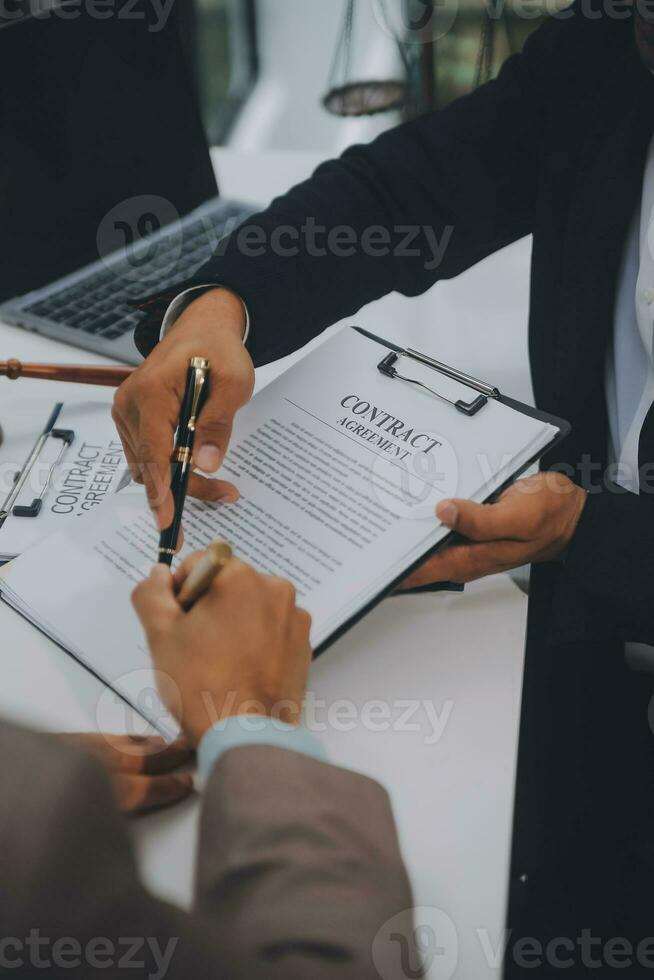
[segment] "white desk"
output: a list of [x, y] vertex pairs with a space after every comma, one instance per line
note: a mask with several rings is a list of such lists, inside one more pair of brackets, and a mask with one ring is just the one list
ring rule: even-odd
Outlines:
[[[323, 736], [333, 761], [368, 773], [383, 782], [392, 794], [404, 852], [414, 884], [416, 905], [440, 908], [454, 922], [459, 943], [456, 972], [446, 974], [442, 957], [438, 977], [480, 978], [500, 975], [488, 961], [478, 933], [482, 929], [496, 948], [504, 923], [527, 599], [503, 575], [468, 588], [465, 595], [397, 597], [386, 601], [315, 664], [310, 682], [318, 723], [328, 722]], [[91, 675], [6, 607], [0, 605], [0, 715], [47, 730], [94, 728], [103, 689]], [[394, 296], [362, 312], [358, 322], [398, 328], [398, 309], [416, 347], [424, 342], [439, 303], [458, 328], [449, 336], [438, 330], [448, 355], [482, 374], [465, 342], [476, 322], [475, 302], [511, 323], [518, 337], [525, 312], [527, 247], [522, 243], [452, 284], [448, 295], [411, 302]], [[198, 805], [191, 801], [180, 808], [134, 822], [133, 831], [144, 879], [157, 893], [185, 905], [189, 901]], [[258, 186], [260, 201], [305, 174], [315, 162], [307, 155], [267, 155], [260, 166], [224, 151], [218, 155], [226, 193], [247, 198], [247, 186]], [[12, 417], [33, 418], [35, 429], [56, 397], [71, 400], [89, 389], [28, 381], [0, 383], [0, 418], [8, 437], [0, 452], [0, 464], [15, 460], [16, 448], [12, 441]], [[0, 324], [0, 351], [23, 359], [97, 362], [101, 359]], [[515, 384], [524, 367], [517, 360], [510, 371], [501, 363], [499, 382], [512, 375], [511, 391], [528, 396], [528, 386]], [[515, 342], [495, 331], [494, 349], [515, 348]], [[447, 948], [446, 960], [450, 963], [456, 950]], [[520, 289], [506, 288], [517, 277]]]

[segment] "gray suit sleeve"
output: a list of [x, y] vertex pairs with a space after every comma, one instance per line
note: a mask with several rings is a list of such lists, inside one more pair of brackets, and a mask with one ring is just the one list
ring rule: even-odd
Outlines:
[[71, 980], [123, 977], [128, 966], [150, 980], [204, 980], [278, 980], [379, 979], [369, 960], [370, 940], [379, 923], [411, 901], [384, 792], [369, 781], [281, 750], [254, 748], [232, 750], [217, 765], [205, 800], [201, 846], [198, 859], [198, 900], [192, 913], [183, 913], [150, 896], [139, 881], [124, 822], [115, 810], [112, 791], [104, 772], [94, 759], [44, 736], [0, 724], [0, 971], [29, 976], [54, 968]]
[[47, 737], [0, 724], [0, 974], [30, 976], [51, 972], [75, 980], [90, 980], [95, 977], [116, 978], [131, 974], [154, 980], [211, 977], [215, 980], [227, 980], [231, 975], [212, 932], [200, 918], [186, 914], [152, 898], [140, 883], [123, 819], [118, 815], [109, 781], [96, 759]]
[[271, 976], [282, 978], [337, 978], [341, 980], [380, 980], [371, 955], [375, 936], [389, 920], [412, 907], [411, 891], [400, 853], [394, 821], [387, 793], [369, 778], [275, 747], [238, 747], [219, 758], [208, 784], [202, 818], [200, 855], [197, 878], [197, 901], [204, 914], [210, 912], [238, 977]]

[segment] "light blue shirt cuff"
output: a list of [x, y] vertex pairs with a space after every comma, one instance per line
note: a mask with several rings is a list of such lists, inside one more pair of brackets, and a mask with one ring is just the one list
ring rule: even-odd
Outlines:
[[225, 752], [233, 748], [244, 746], [271, 746], [299, 753], [323, 762], [327, 762], [327, 754], [323, 744], [317, 737], [305, 729], [287, 724], [277, 719], [253, 714], [231, 716], [217, 723], [204, 734], [198, 749], [198, 772], [202, 781], [206, 782], [214, 765]]

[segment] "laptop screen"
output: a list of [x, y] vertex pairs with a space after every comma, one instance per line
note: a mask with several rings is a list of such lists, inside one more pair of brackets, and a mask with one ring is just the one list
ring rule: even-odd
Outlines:
[[[0, 300], [25, 293], [93, 261], [117, 247], [186, 213], [218, 193], [192, 81], [180, 44], [176, 8], [183, 0], [75, 0], [28, 18], [0, 19]], [[12, 9], [8, 0], [2, 10]]]

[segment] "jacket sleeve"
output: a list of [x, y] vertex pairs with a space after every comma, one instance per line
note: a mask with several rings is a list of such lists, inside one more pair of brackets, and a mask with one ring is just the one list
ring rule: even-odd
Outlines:
[[[257, 365], [291, 353], [334, 322], [354, 313], [365, 304], [395, 290], [411, 297], [424, 291], [439, 279], [455, 276], [490, 253], [531, 232], [538, 181], [539, 159], [552, 63], [564, 56], [562, 44], [573, 21], [552, 19], [544, 24], [528, 41], [522, 54], [509, 58], [496, 80], [443, 110], [392, 129], [370, 144], [350, 147], [341, 158], [322, 164], [310, 179], [297, 186], [221, 241], [213, 258], [195, 274], [191, 284], [213, 282], [232, 288], [245, 302], [253, 322], [248, 347]], [[149, 315], [137, 335], [138, 346], [146, 354], [156, 342], [162, 317], [174, 291], [144, 300], [141, 307]]]
[[378, 784], [360, 775], [276, 747], [232, 749], [218, 760], [208, 786], [203, 810], [197, 886], [198, 906], [210, 915], [230, 962], [238, 961], [237, 978], [268, 976], [281, 979], [379, 980], [380, 957], [387, 976], [405, 976], [392, 942], [385, 942], [383, 928], [400, 915], [394, 931], [403, 933], [410, 949], [412, 941], [412, 895], [401, 856], [388, 796]]
[[[396, 910], [411, 909], [410, 891], [399, 854], [389, 804], [383, 791], [369, 780], [280, 749], [242, 748], [226, 753], [215, 768], [204, 802], [196, 906], [188, 914], [151, 897], [139, 880], [123, 819], [117, 813], [107, 778], [95, 759], [43, 736], [0, 724], [0, 971], [29, 977], [46, 969], [74, 980], [123, 976], [129, 965], [139, 976], [225, 980], [379, 980], [371, 960], [370, 945], [377, 928]], [[399, 965], [384, 976], [404, 977]]]
[[610, 484], [590, 493], [569, 550], [559, 585], [560, 627], [565, 631], [574, 623], [584, 624], [586, 632], [611, 630], [623, 640], [654, 645], [654, 503], [651, 496], [631, 493], [618, 486]]
[[98, 761], [79, 751], [57, 743], [54, 739], [2, 724], [0, 730], [0, 938], [12, 937], [0, 945], [0, 973], [27, 977], [43, 973], [83, 980], [99, 977], [117, 978], [129, 973], [172, 980], [191, 977], [225, 980], [231, 975], [211, 931], [196, 916], [188, 915], [150, 897], [139, 880], [124, 821], [116, 810], [111, 787]]

